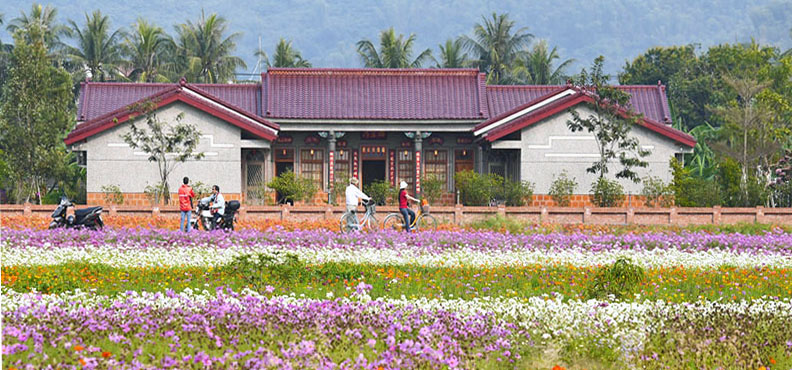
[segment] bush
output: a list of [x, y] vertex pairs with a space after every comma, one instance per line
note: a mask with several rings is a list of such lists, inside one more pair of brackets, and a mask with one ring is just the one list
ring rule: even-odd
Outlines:
[[279, 193], [280, 199], [277, 200], [279, 204], [292, 203], [296, 201], [311, 201], [318, 190], [313, 180], [296, 175], [293, 171], [289, 170], [274, 178], [267, 186]]
[[592, 184], [591, 193], [592, 191], [592, 202], [599, 207], [615, 207], [620, 205], [624, 198], [624, 191], [622, 186], [615, 180], [612, 181], [602, 177]]
[[495, 187], [501, 180], [500, 176], [494, 175], [481, 175], [471, 170], [458, 172], [454, 175], [456, 187], [459, 191], [461, 203], [465, 205], [476, 206], [488, 205], [493, 196]]
[[161, 182], [151, 185], [147, 184], [145, 188], [144, 187], [144, 192], [152, 205], [159, 205], [163, 197], [166, 190], [166, 184]]
[[645, 197], [646, 201], [645, 205], [648, 207], [668, 207], [673, 204], [673, 191], [671, 186], [663, 182], [659, 177], [653, 176], [648, 176], [642, 179], [644, 186], [640, 194]]
[[437, 200], [441, 199], [442, 196], [445, 192], [445, 187], [446, 183], [442, 180], [438, 179], [434, 175], [430, 175], [423, 178], [421, 184], [422, 192], [421, 196], [426, 199], [427, 199], [430, 204], [434, 204]]
[[570, 178], [565, 170], [559, 174], [557, 178], [555, 176], [550, 188], [549, 193], [556, 204], [562, 207], [568, 207], [570, 204], [571, 198], [575, 191], [578, 185], [575, 178]]
[[120, 205], [124, 203], [124, 198], [119, 185], [109, 184], [111, 185], [105, 185], [101, 186], [101, 190], [104, 194], [104, 199], [107, 204], [115, 204]]
[[643, 268], [637, 265], [633, 264], [631, 260], [626, 258], [618, 258], [611, 266], [600, 269], [589, 284], [586, 290], [587, 299], [607, 299], [610, 294], [619, 300], [627, 298], [632, 298], [633, 293], [637, 290], [639, 286], [645, 279], [645, 273]]
[[349, 184], [349, 179], [348, 175], [344, 174], [343, 176], [335, 176], [330, 193], [330, 203], [333, 205], [338, 205], [338, 198], [345, 198], [345, 192], [346, 188]]
[[206, 184], [202, 183], [204, 182], [196, 181], [192, 186], [194, 194], [195, 192], [196, 199], [200, 200], [201, 199], [210, 196], [212, 193], [212, 189], [210, 185]]
[[744, 190], [741, 184], [742, 170], [739, 163], [730, 158], [727, 158], [719, 164], [716, 178], [721, 187], [722, 202], [724, 206], [733, 207], [751, 207], [759, 205], [764, 205], [768, 194], [760, 179], [754, 176], [748, 176]]
[[534, 184], [527, 181], [517, 181], [505, 180], [501, 178], [502, 183], [496, 188], [495, 198], [502, 199], [504, 200], [507, 206], [524, 206], [526, 202], [526, 199], [532, 199], [534, 188]]
[[393, 204], [398, 193], [398, 189], [391, 186], [389, 182], [379, 180], [373, 182], [369, 184], [364, 187], [364, 192], [372, 198], [375, 202], [375, 204], [380, 205]]
[[674, 204], [683, 207], [710, 207], [721, 204], [721, 189], [717, 182], [692, 176], [690, 170], [683, 167], [682, 163], [672, 157], [670, 165], [673, 179], [670, 185], [674, 198]]

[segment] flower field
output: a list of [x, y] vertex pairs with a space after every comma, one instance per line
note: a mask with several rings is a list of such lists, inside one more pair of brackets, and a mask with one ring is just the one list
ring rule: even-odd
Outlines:
[[408, 234], [385, 231], [356, 234], [339, 234], [319, 227], [309, 230], [282, 227], [262, 232], [252, 228], [233, 233], [181, 233], [164, 229], [112, 228], [97, 232], [78, 230], [1, 229], [0, 250], [2, 256], [3, 368], [194, 368], [198, 369], [315, 368], [483, 368], [596, 369], [623, 368], [792, 369], [792, 234], [779, 230], [751, 235], [685, 230], [641, 233], [551, 232], [518, 234], [468, 230], [448, 230]]

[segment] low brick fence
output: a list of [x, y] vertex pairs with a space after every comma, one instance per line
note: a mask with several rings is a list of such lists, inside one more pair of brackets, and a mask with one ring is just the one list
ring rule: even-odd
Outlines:
[[[723, 208], [719, 207], [705, 208], [636, 208], [632, 207], [610, 208], [582, 207], [515, 207], [431, 206], [431, 214], [441, 222], [461, 225], [497, 215], [537, 223], [586, 224], [630, 224], [663, 225], [766, 223], [792, 225], [792, 208]], [[244, 206], [240, 208], [239, 217], [245, 219], [272, 219], [290, 221], [317, 221], [325, 219], [339, 219], [345, 210], [343, 206]], [[105, 206], [105, 212], [111, 216], [118, 215], [140, 216], [179, 217], [179, 210], [177, 206], [113, 206]], [[55, 205], [0, 205], [0, 214], [11, 215], [49, 216], [54, 209]], [[387, 214], [399, 211], [395, 206], [377, 206], [377, 217], [381, 222]], [[79, 206], [76, 208], [84, 208], [89, 206]]]

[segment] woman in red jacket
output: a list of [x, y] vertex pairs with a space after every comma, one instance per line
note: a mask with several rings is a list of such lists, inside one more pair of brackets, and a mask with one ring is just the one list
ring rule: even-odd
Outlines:
[[410, 226], [414, 220], [416, 216], [414, 212], [410, 209], [408, 201], [418, 202], [419, 200], [411, 196], [407, 192], [407, 183], [401, 180], [400, 184], [400, 188], [398, 197], [399, 205], [399, 210], [404, 218], [407, 233], [411, 231]]

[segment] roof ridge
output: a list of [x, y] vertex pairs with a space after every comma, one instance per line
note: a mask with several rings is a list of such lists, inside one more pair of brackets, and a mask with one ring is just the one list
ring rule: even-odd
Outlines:
[[479, 69], [473, 68], [375, 68], [270, 68], [263, 74], [276, 75], [284, 74], [297, 75], [319, 75], [323, 74], [344, 75], [441, 75], [455, 75], [474, 76], [478, 78]]

